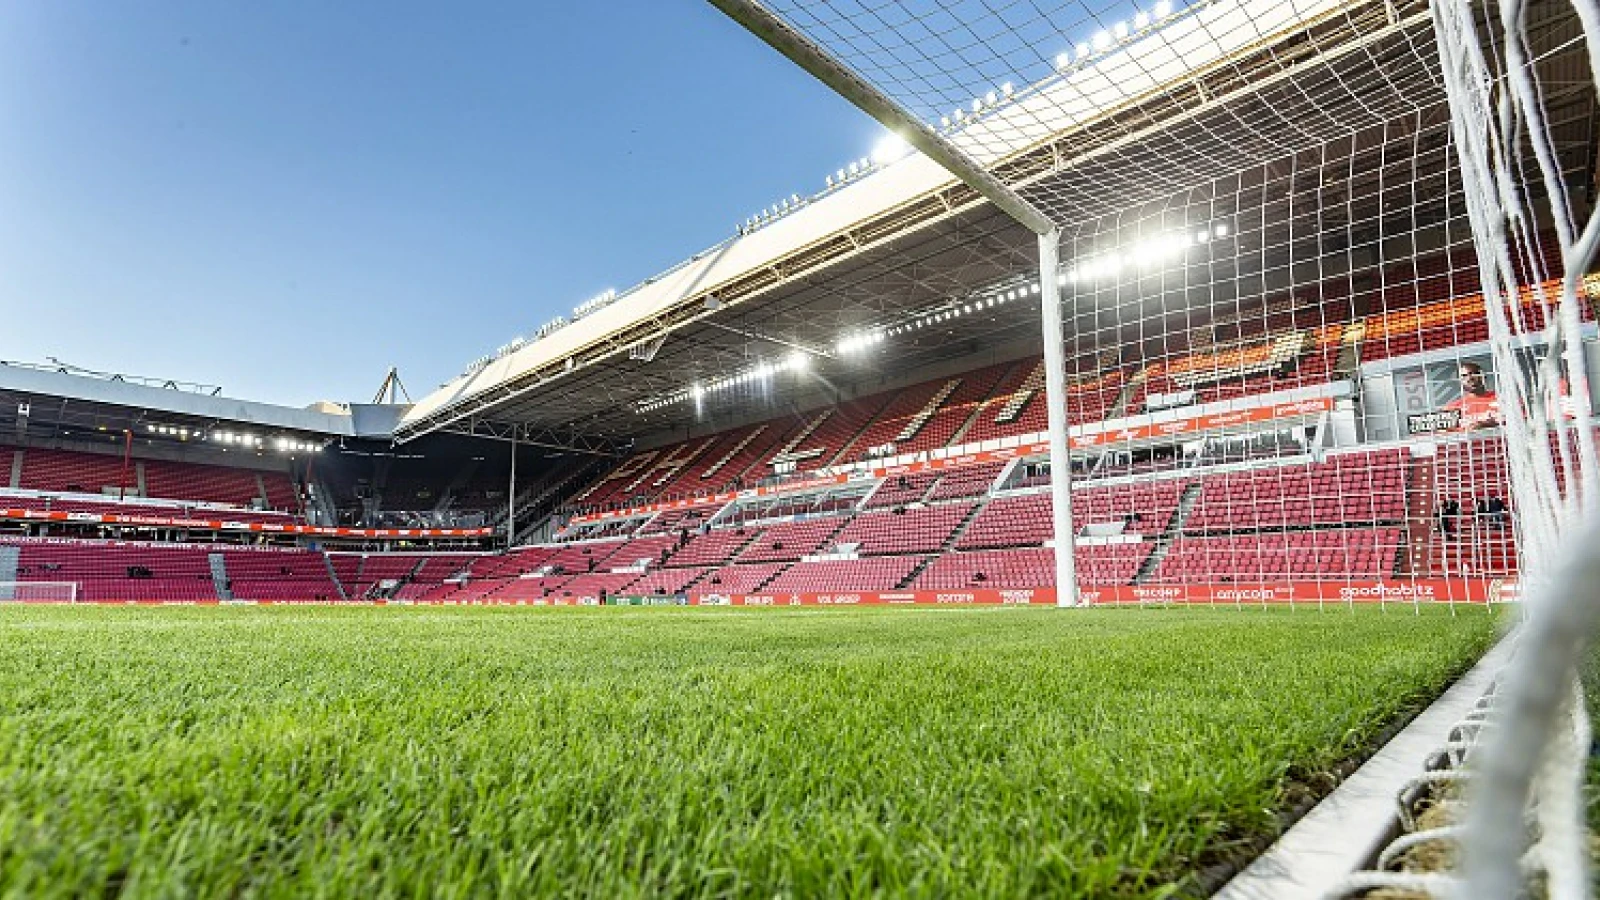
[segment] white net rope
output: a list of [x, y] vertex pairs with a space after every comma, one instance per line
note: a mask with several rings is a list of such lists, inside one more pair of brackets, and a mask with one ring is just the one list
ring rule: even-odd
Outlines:
[[[1458, 597], [1450, 583], [1517, 579], [1535, 619], [1560, 600], [1550, 585], [1582, 522], [1600, 510], [1591, 366], [1595, 364], [1595, 111], [1600, 13], [1590, 0], [1484, 3], [1461, 0], [1206, 0], [1134, 3], [1093, 0], [771, 0], [773, 11], [1009, 185], [1060, 226], [1063, 308], [1066, 347], [1079, 585], [1087, 597], [1186, 597], [1265, 602], [1278, 584], [1341, 582], [1377, 597]], [[1537, 813], [1552, 891], [1584, 897], [1575, 783], [1586, 747], [1581, 705], [1564, 700], [1562, 725], [1523, 737], [1545, 758]], [[1000, 416], [979, 412], [963, 438], [1005, 437]], [[921, 320], [872, 323], [895, 342], [915, 343]], [[1040, 463], [1026, 463], [1006, 489], [1042, 486]], [[891, 146], [867, 177], [901, 164]], [[989, 393], [1000, 398], [1023, 384], [1020, 374]], [[1458, 595], [1495, 598], [1501, 583]], [[1120, 526], [1094, 532], [1113, 510]]]
[[[1434, 9], [1443, 72], [1449, 93], [1484, 291], [1493, 299], [1487, 311], [1497, 370], [1516, 374], [1500, 381], [1511, 480], [1518, 498], [1523, 587], [1530, 621], [1526, 646], [1509, 676], [1511, 708], [1489, 748], [1466, 854], [1470, 876], [1457, 896], [1508, 896], [1519, 887], [1523, 854], [1529, 867], [1543, 872], [1552, 898], [1590, 897], [1583, 785], [1591, 738], [1577, 668], [1592, 627], [1564, 628], [1580, 605], [1592, 607], [1600, 597], [1574, 573], [1584, 573], [1584, 557], [1595, 555], [1593, 530], [1576, 527], [1600, 512], [1600, 467], [1597, 462], [1579, 293], [1600, 241], [1600, 219], [1583, 193], [1589, 186], [1563, 177], [1546, 96], [1565, 82], [1600, 84], [1600, 10], [1589, 0], [1535, 5], [1510, 0], [1487, 10], [1464, 3], [1439, 3]], [[1532, 38], [1541, 19], [1564, 12], [1564, 45], [1585, 48], [1586, 73], [1550, 64], [1551, 45]], [[1519, 370], [1510, 359], [1514, 347], [1536, 335], [1546, 349], [1539, 366]], [[1542, 286], [1535, 298], [1542, 330], [1517, 299], [1521, 274], [1532, 271]], [[1506, 826], [1532, 805], [1532, 849], [1524, 830]], [[1556, 577], [1556, 565], [1569, 561], [1567, 578]], [[1541, 267], [1553, 259], [1555, 280]]]

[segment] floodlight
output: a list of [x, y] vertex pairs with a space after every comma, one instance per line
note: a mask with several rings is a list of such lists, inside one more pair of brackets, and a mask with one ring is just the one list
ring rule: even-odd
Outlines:
[[991, 90], [985, 94], [984, 99], [986, 105], [994, 106], [998, 100], [998, 98], [995, 91]]
[[972, 101], [971, 105], [973, 113], [979, 112], [982, 108], [982, 98], [976, 98]]
[[942, 128], [949, 128], [951, 124], [951, 119], [947, 116], [942, 116], [940, 120]]
[[1113, 27], [1113, 34], [1119, 40], [1127, 38], [1130, 30], [1126, 21], [1118, 21]]
[[1075, 53], [1078, 59], [1081, 60], [1085, 58], [1092, 52], [1089, 44], [1085, 42], [1081, 42], [1076, 45]]
[[1141, 30], [1145, 28], [1149, 25], [1150, 21], [1149, 15], [1141, 11], [1137, 13], [1134, 19], [1134, 27]]
[[1065, 69], [1071, 64], [1071, 57], [1066, 53], [1061, 53], [1056, 57], [1055, 62], [1057, 69]]
[[897, 134], [891, 133], [879, 141], [873, 150], [872, 157], [873, 162], [881, 166], [886, 166], [906, 156], [910, 149], [908, 143]]
[[1009, 97], [1013, 95], [1014, 91], [1014, 85], [1010, 82], [1004, 82], [1001, 87], [1001, 92], [1004, 96]]
[[1158, 18], [1163, 18], [1171, 14], [1172, 10], [1172, 5], [1170, 0], [1159, 0], [1154, 7], [1154, 15]]
[[807, 354], [798, 350], [794, 350], [790, 355], [788, 359], [788, 366], [793, 371], [799, 372], [803, 371], [808, 367], [810, 360]]
[[1092, 39], [1095, 50], [1103, 50], [1107, 48], [1111, 45], [1113, 39], [1110, 33], [1102, 30], [1096, 33]]
[[1219, 238], [1224, 237], [1229, 233], [1228, 226], [1224, 223], [1219, 223], [1215, 226], [1214, 233], [1215, 231], [1215, 236]]

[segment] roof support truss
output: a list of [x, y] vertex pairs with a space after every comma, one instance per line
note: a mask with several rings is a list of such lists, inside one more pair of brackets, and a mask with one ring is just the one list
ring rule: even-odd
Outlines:
[[477, 416], [469, 416], [439, 430], [473, 437], [510, 442], [556, 450], [606, 457], [620, 457], [628, 448], [610, 439], [562, 429], [552, 429], [520, 423], [505, 422]]

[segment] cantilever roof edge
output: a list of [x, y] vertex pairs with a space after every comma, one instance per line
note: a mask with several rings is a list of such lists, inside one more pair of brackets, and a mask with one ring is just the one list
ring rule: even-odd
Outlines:
[[342, 437], [356, 436], [352, 416], [243, 400], [80, 375], [18, 366], [0, 365], [0, 389], [19, 393], [155, 411], [166, 413]]

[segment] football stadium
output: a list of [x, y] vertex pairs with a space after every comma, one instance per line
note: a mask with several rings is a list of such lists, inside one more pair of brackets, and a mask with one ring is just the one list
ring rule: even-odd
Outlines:
[[883, 125], [880, 146], [731, 227], [725, 239], [637, 285], [580, 302], [413, 399], [393, 369], [372, 401], [285, 406], [186, 382], [35, 360], [0, 361], [0, 896], [970, 896], [1324, 898], [1592, 896], [1589, 639], [1600, 619], [1599, 367], [1600, 9], [1587, 0], [906, 0], [711, 0], [738, 38], [791, 64]]

